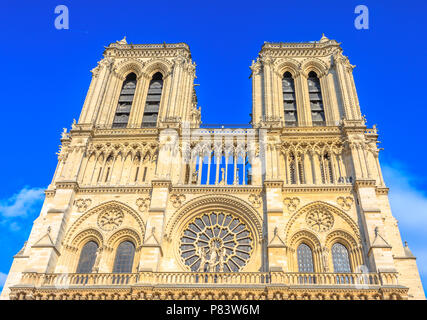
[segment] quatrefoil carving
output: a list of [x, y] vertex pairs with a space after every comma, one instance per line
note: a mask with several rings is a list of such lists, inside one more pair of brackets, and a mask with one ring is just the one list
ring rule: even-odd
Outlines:
[[346, 197], [342, 197], [342, 196], [337, 198], [337, 203], [345, 210], [349, 210], [351, 207], [353, 203], [353, 198], [348, 196]]
[[255, 194], [250, 194], [248, 198], [249, 202], [256, 208], [259, 208], [261, 205], [261, 197], [259, 195]]
[[91, 205], [92, 201], [91, 199], [79, 199], [77, 200], [76, 200], [75, 204], [77, 208], [78, 212], [82, 212], [86, 211], [87, 208]]
[[287, 207], [288, 211], [292, 211], [291, 212], [295, 211], [300, 203], [300, 202], [299, 198], [295, 197], [292, 198], [288, 197], [286, 198], [285, 198], [283, 202]]
[[172, 194], [170, 199], [171, 199], [173, 206], [176, 208], [180, 207], [185, 200], [186, 198], [187, 197], [183, 194]]
[[150, 198], [148, 197], [144, 198], [138, 198], [136, 201], [136, 205], [137, 205], [139, 210], [143, 212], [145, 212], [148, 208], [150, 204]]

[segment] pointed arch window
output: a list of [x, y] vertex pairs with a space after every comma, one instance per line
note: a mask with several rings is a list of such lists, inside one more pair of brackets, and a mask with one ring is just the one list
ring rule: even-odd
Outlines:
[[290, 184], [296, 184], [297, 182], [297, 174], [296, 165], [296, 161], [295, 157], [293, 153], [290, 153], [288, 160], [289, 162], [289, 175], [290, 173], [289, 179]]
[[308, 76], [308, 88], [309, 94], [310, 104], [312, 119], [313, 126], [321, 126], [325, 125], [325, 119], [323, 101], [321, 90], [320, 82], [318, 77], [315, 72], [311, 71]]
[[298, 266], [298, 271], [304, 273], [309, 273], [314, 272], [313, 258], [312, 251], [310, 247], [304, 243], [303, 243], [298, 246], [297, 250]]
[[119, 128], [126, 127], [128, 122], [132, 104], [134, 98], [136, 87], [137, 81], [135, 73], [130, 73], [126, 78], [123, 84], [119, 98], [118, 106], [117, 107], [115, 116], [113, 122], [113, 128]]
[[297, 126], [297, 120], [298, 122], [296, 103], [295, 91], [294, 80], [290, 72], [285, 72], [282, 79], [283, 98], [284, 110], [285, 122], [285, 126], [289, 126], [292, 127]]
[[133, 243], [129, 241], [124, 241], [118, 246], [114, 262], [113, 273], [131, 273], [132, 269], [135, 251], [135, 247]]
[[157, 121], [159, 110], [163, 86], [163, 75], [159, 72], [155, 73], [152, 78], [150, 82], [144, 112], [142, 123], [142, 127], [154, 127], [157, 125]]
[[340, 243], [335, 243], [332, 247], [332, 256], [334, 268], [334, 272], [337, 273], [347, 273], [351, 272], [351, 270], [348, 251], [346, 247]]
[[91, 273], [95, 262], [98, 248], [98, 244], [97, 243], [93, 241], [89, 241], [82, 248], [78, 264], [76, 273]]

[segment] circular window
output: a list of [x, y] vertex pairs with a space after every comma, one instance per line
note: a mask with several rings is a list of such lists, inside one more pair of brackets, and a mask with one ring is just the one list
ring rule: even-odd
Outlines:
[[253, 249], [253, 239], [250, 231], [246, 225], [238, 218], [234, 216], [220, 212], [213, 212], [202, 214], [191, 221], [184, 230], [180, 242], [180, 254], [185, 264], [191, 271], [200, 272], [236, 272], [246, 265]]

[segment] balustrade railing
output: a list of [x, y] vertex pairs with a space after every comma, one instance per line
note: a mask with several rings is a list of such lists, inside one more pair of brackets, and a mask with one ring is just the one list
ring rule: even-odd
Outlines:
[[269, 284], [284, 285], [319, 286], [391, 286], [398, 285], [397, 273], [298, 273], [276, 272], [250, 272], [228, 273], [209, 273], [187, 272], [150, 272], [128, 273], [124, 274], [118, 273], [95, 273], [87, 274], [65, 273], [57, 273], [45, 274], [28, 272], [23, 274], [20, 285], [27, 286], [25, 285], [40, 287], [52, 287], [65, 288], [68, 286], [118, 286], [144, 284], [157, 285], [155, 284], [192, 285], [208, 284], [217, 285], [265, 285]]

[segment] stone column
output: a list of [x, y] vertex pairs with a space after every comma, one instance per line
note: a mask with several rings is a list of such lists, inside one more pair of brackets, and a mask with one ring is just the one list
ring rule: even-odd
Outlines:
[[283, 181], [277, 180], [264, 180], [266, 216], [267, 220], [265, 233], [267, 234], [266, 244], [267, 249], [268, 269], [264, 271], [282, 271], [287, 269], [287, 261], [286, 248], [280, 237], [279, 228], [283, 214], [283, 198], [282, 193]]
[[139, 271], [158, 271], [161, 259], [163, 255], [162, 245], [163, 241], [164, 223], [164, 219], [171, 183], [169, 180], [152, 180], [152, 191], [150, 204], [143, 243], [141, 249], [139, 265]]

